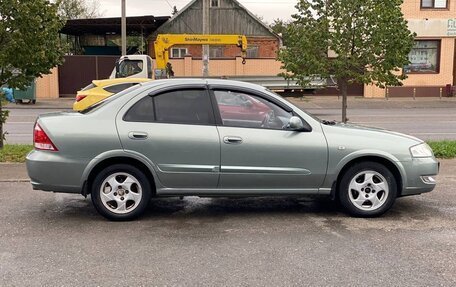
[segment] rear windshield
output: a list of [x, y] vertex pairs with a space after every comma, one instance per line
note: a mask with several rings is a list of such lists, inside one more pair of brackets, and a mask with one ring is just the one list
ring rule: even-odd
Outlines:
[[131, 87], [109, 97], [108, 97], [101, 101], [96, 103], [81, 111], [78, 113], [85, 114], [94, 111], [107, 104], [139, 88], [141, 85], [138, 84]]

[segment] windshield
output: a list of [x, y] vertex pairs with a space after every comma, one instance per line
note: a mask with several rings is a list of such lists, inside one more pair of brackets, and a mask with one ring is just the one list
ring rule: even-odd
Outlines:
[[143, 61], [141, 60], [132, 60], [126, 59], [121, 62], [120, 63], [118, 67], [116, 78], [122, 78], [131, 76], [142, 72], [143, 70]]
[[79, 112], [79, 113], [84, 114], [94, 111], [110, 102], [111, 102], [122, 96], [131, 92], [137, 89], [142, 85], [138, 84], [113, 95], [106, 98], [101, 101], [94, 104]]

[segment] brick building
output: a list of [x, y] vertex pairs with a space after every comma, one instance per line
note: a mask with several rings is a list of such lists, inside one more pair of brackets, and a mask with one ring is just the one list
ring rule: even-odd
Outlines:
[[[404, 67], [403, 72], [408, 75], [408, 79], [403, 82], [405, 86], [388, 88], [388, 95], [392, 97], [399, 96], [406, 97], [435, 96], [447, 96], [446, 87], [448, 85], [456, 86], [456, 0], [405, 0], [402, 9], [403, 13], [409, 24], [409, 29], [417, 34], [414, 47], [409, 55], [411, 65]], [[371, 86], [365, 86], [364, 95], [368, 97], [381, 97], [385, 96], [385, 91]]]
[[[281, 45], [281, 37], [276, 34], [266, 25], [254, 15], [240, 4], [237, 0], [210, 0], [210, 7], [209, 17], [210, 25], [210, 34], [237, 34], [247, 36], [248, 44], [247, 58], [256, 59], [275, 59], [278, 51]], [[157, 29], [157, 33], [164, 34], [203, 34], [202, 11], [202, 0], [193, 0], [159, 28]], [[202, 58], [202, 45], [176, 45], [170, 49], [170, 59], [176, 59], [183, 58], [187, 55], [195, 59]], [[210, 46], [210, 59], [233, 59], [241, 55], [238, 47], [234, 45], [222, 45], [220, 46]], [[153, 41], [150, 41], [149, 48], [150, 54], [154, 55], [153, 46]]]

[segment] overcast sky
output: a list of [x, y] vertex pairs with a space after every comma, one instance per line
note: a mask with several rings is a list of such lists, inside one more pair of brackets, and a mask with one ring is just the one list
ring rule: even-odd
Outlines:
[[[295, 9], [294, 7], [298, 0], [237, 0], [254, 14], [263, 17], [265, 21], [270, 22], [274, 19], [278, 18], [285, 19], [289, 19], [291, 14], [295, 13]], [[153, 15], [154, 16], [166, 16], [171, 15], [172, 6], [176, 6], [179, 10], [190, 2], [192, 0], [126, 0], [127, 6], [127, 16]], [[103, 17], [120, 17], [120, 6], [121, 0], [98, 0]]]

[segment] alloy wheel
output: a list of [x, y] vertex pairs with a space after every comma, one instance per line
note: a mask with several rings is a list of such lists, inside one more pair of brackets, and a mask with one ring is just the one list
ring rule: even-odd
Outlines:
[[379, 209], [380, 207], [384, 205], [388, 198], [389, 192], [389, 188], [388, 183], [384, 176], [378, 172], [370, 170], [366, 170], [359, 173], [354, 176], [351, 180], [349, 184], [349, 199], [354, 206], [359, 209], [365, 211], [371, 211]]
[[100, 199], [104, 206], [110, 211], [117, 214], [123, 214], [130, 213], [138, 207], [142, 199], [142, 188], [140, 182], [135, 177], [128, 173], [124, 172], [119, 172], [111, 175], [106, 178], [101, 185], [100, 190]]

